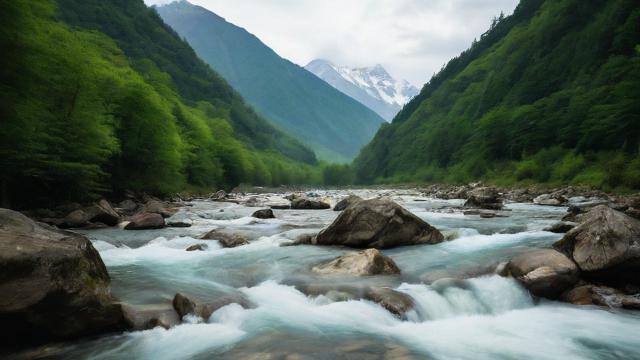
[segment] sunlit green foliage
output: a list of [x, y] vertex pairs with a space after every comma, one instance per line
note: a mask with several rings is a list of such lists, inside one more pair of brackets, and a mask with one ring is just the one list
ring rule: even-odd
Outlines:
[[639, 188], [637, 180], [640, 145], [640, 53], [636, 50], [640, 40], [640, 6], [636, 0], [597, 1], [565, 0], [560, 1], [522, 0], [514, 15], [497, 21], [471, 48], [453, 60], [425, 86], [420, 95], [404, 108], [391, 125], [385, 126], [361, 153], [355, 164], [358, 180], [362, 182], [413, 181], [441, 181], [462, 182], [481, 179], [507, 183], [521, 182], [582, 183], [607, 188]]
[[[229, 97], [218, 94], [208, 100], [184, 99], [175, 83], [175, 76], [150, 59], [131, 60], [112, 39], [100, 32], [78, 29], [54, 20], [55, 8], [48, 0], [3, 2], [0, 18], [3, 22], [0, 43], [6, 50], [1, 58], [0, 109], [2, 117], [0, 136], [0, 182], [3, 191], [0, 197], [5, 203], [10, 199], [19, 205], [29, 205], [68, 200], [86, 200], [96, 195], [130, 190], [164, 194], [191, 188], [206, 189], [229, 188], [241, 183], [275, 186], [290, 183], [320, 183], [320, 170], [312, 165], [315, 161], [311, 152], [267, 124], [242, 103], [241, 99], [218, 78]], [[311, 164], [299, 162], [288, 156], [299, 151], [309, 160]], [[211, 79], [208, 86], [212, 86], [217, 83]]]

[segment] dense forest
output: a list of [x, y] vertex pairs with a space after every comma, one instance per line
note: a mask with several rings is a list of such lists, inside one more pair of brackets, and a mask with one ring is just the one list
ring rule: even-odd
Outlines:
[[449, 62], [396, 117], [392, 124], [384, 125], [371, 143], [364, 148], [353, 165], [359, 183], [383, 182], [445, 182], [458, 183], [481, 179], [504, 184], [520, 183], [587, 184], [606, 189], [639, 189], [640, 184], [640, 3], [634, 0], [547, 0], [522, 0], [512, 16], [497, 16], [489, 30], [467, 50]]
[[384, 120], [374, 112], [350, 97], [337, 90], [305, 69], [282, 58], [256, 37], [245, 30], [230, 23], [204, 8], [182, 1], [158, 7], [157, 11], [163, 20], [187, 40], [201, 58], [221, 75], [251, 104], [277, 126], [300, 139], [313, 148], [322, 160], [351, 162], [365, 144], [370, 141]]
[[0, 17], [2, 24], [0, 43], [4, 55], [0, 58], [0, 117], [3, 125], [0, 134], [0, 170], [1, 197], [3, 205], [26, 206], [72, 200], [85, 200], [100, 194], [117, 194], [128, 190], [164, 194], [185, 190], [229, 188], [242, 182], [260, 185], [322, 182], [322, 174], [313, 152], [269, 124], [254, 112], [228, 84], [197, 57], [191, 48], [163, 23], [155, 11], [146, 7], [141, 0], [88, 1], [72, 0], [48, 1], [3, 1]]

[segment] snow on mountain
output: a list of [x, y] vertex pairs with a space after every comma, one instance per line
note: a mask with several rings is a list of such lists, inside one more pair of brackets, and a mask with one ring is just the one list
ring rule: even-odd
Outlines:
[[379, 114], [389, 122], [411, 98], [418, 94], [418, 89], [405, 80], [397, 80], [390, 76], [386, 70], [379, 64], [373, 67], [353, 68], [337, 66], [326, 60], [318, 59], [309, 63], [305, 68], [340, 91], [348, 95]]

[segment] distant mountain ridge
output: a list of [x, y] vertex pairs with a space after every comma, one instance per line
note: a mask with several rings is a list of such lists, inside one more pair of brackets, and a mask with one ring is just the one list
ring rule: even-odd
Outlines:
[[337, 66], [327, 60], [317, 59], [310, 62], [305, 68], [332, 86], [376, 112], [387, 121], [391, 121], [396, 114], [401, 110], [403, 106], [419, 93], [418, 89], [405, 80], [396, 80], [379, 64], [372, 67], [352, 68], [341, 66]]
[[312, 148], [321, 159], [339, 162], [349, 161], [357, 155], [361, 147], [371, 139], [384, 120], [372, 110], [334, 88], [301, 67], [279, 56], [270, 48], [244, 29], [226, 21], [221, 17], [203, 8], [183, 1], [157, 7], [157, 11], [164, 21], [189, 42], [199, 56], [221, 75], [259, 112], [264, 115], [278, 127], [293, 135]]

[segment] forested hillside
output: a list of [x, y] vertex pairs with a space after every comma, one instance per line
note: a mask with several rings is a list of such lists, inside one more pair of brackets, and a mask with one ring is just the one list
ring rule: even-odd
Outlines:
[[586, 1], [578, 0], [522, 0], [512, 16], [497, 18], [489, 31], [458, 57], [450, 61], [396, 117], [392, 124], [384, 126], [364, 149], [354, 163], [358, 181], [366, 183], [373, 182], [436, 181], [459, 182], [482, 179], [505, 183], [525, 182], [588, 184], [606, 188], [640, 188], [640, 3], [633, 0]]
[[154, 10], [147, 8], [141, 0], [87, 1], [61, 0], [56, 3], [48, 1], [26, 1], [4, 2], [0, 16], [3, 25], [0, 40], [3, 55], [0, 59], [0, 113], [2, 124], [0, 135], [0, 179], [2, 204], [29, 205], [74, 200], [85, 200], [97, 194], [116, 193], [128, 190], [165, 194], [190, 188], [232, 187], [241, 182], [270, 185], [317, 182], [320, 178], [313, 152], [269, 124], [244, 104], [242, 98], [205, 64], [198, 59], [192, 49], [164, 24]]
[[252, 34], [203, 8], [181, 0], [158, 8], [158, 12], [164, 20], [191, 44], [199, 56], [224, 77], [251, 104], [277, 126], [291, 134], [313, 148], [321, 159], [333, 161], [351, 161], [363, 146], [371, 139], [384, 120], [373, 111], [329, 85], [306, 70], [281, 57]]

